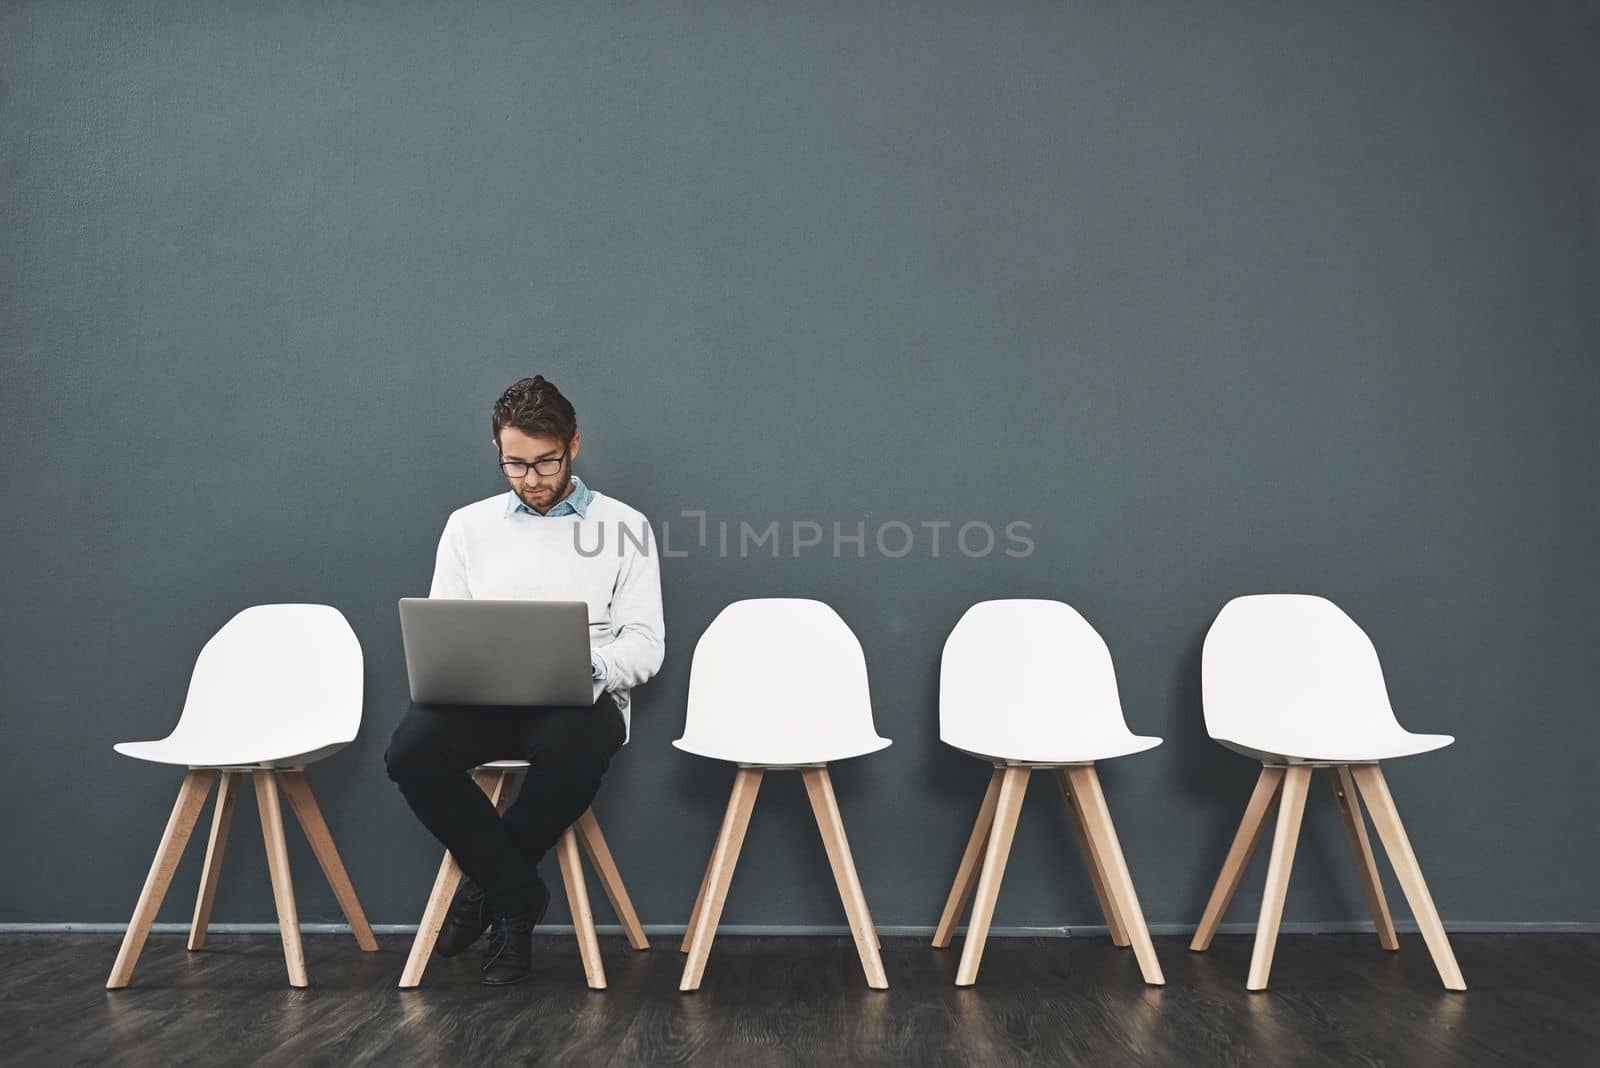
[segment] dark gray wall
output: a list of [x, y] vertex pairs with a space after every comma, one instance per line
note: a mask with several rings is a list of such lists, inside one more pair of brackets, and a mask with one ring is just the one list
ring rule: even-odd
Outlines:
[[[1198, 698], [1201, 637], [1222, 602], [1242, 592], [1315, 591], [1338, 600], [1376, 640], [1403, 724], [1459, 736], [1453, 749], [1394, 764], [1389, 777], [1447, 922], [1599, 921], [1593, 768], [1597, 659], [1593, 408], [1597, 397], [1593, 12], [1575, 4], [1250, 4], [274, 4], [248, 3], [8, 3], [0, 14], [0, 463], [4, 471], [0, 921], [118, 921], [129, 915], [180, 776], [112, 754], [113, 741], [163, 736], [177, 717], [195, 652], [241, 606], [299, 600], [336, 604], [363, 639], [368, 697], [361, 740], [311, 774], [372, 919], [414, 923], [440, 854], [384, 775], [381, 753], [407, 701], [394, 600], [426, 591], [438, 530], [450, 509], [500, 489], [487, 442], [489, 404], [513, 378], [543, 371], [575, 399], [586, 435], [580, 473], [660, 522], [693, 508], [730, 522], [1030, 521], [1033, 556], [723, 558], [703, 550], [665, 564], [668, 662], [637, 698], [634, 743], [616, 760], [598, 809], [646, 922], [685, 921], [732, 773], [675, 750], [694, 639], [727, 600], [785, 593], [832, 602], [866, 647], [879, 729], [895, 746], [834, 773], [863, 880], [881, 924], [933, 923], [988, 772], [937, 742], [937, 663], [944, 634], [969, 603], [999, 595], [1064, 598], [1087, 615], [1114, 651], [1129, 723], [1167, 744], [1102, 772], [1149, 920], [1194, 922], [1255, 773], [1205, 737]], [[797, 779], [775, 776], [761, 799], [725, 919], [731, 923], [835, 924], [842, 917]], [[998, 912], [1002, 925], [1098, 921], [1057, 803], [1036, 782]], [[1288, 908], [1289, 921], [1355, 921], [1365, 912], [1324, 787], [1318, 785]], [[269, 888], [248, 801], [216, 908], [220, 921], [271, 921]], [[339, 916], [298, 836], [293, 859], [307, 921]], [[187, 919], [201, 850], [195, 843], [161, 919]], [[1232, 915], [1245, 919], [1259, 891], [1260, 862]]]

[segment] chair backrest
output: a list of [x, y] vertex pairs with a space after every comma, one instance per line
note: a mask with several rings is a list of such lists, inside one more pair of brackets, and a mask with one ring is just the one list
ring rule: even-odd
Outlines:
[[1320, 596], [1296, 594], [1245, 595], [1227, 602], [1210, 627], [1202, 651], [1202, 685], [1204, 713], [1210, 736], [1270, 749], [1286, 736], [1332, 740], [1361, 737], [1375, 731], [1388, 733], [1399, 728], [1388, 697], [1376, 649], [1367, 634], [1336, 604]]
[[868, 752], [887, 744], [874, 730], [864, 652], [850, 628], [830, 606], [814, 599], [765, 598], [734, 601], [715, 617], [698, 640], [692, 660], [683, 747], [752, 763], [815, 762]]
[[945, 641], [940, 670], [940, 737], [947, 744], [978, 753], [1047, 752], [1100, 736], [1126, 738], [1129, 734], [1121, 705], [1110, 651], [1101, 636], [1075, 608], [1057, 600], [1001, 599], [977, 602], [964, 613]]
[[283, 744], [283, 752], [309, 752], [323, 746], [353, 742], [360, 728], [363, 697], [363, 658], [359, 641], [344, 616], [332, 606], [316, 604], [265, 604], [241, 610], [208, 640], [195, 662], [181, 719], [171, 735], [197, 741], [242, 739]]

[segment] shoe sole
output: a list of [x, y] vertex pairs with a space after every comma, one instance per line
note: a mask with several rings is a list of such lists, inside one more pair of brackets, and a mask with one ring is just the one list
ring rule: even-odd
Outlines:
[[525, 981], [530, 977], [531, 970], [513, 978], [501, 979], [491, 979], [484, 977], [480, 977], [480, 985], [498, 986], [513, 985]]

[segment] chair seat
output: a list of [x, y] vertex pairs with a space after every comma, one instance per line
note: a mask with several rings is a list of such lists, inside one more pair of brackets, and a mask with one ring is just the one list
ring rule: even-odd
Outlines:
[[1084, 764], [1143, 752], [1159, 746], [1162, 742], [1160, 737], [1134, 735], [1130, 733], [1124, 738], [1099, 738], [1074, 740], [1069, 744], [1056, 743], [1044, 746], [1028, 745], [1008, 745], [988, 746], [982, 750], [947, 742], [951, 747], [975, 757], [996, 764]]
[[722, 747], [711, 745], [702, 746], [682, 738], [672, 741], [673, 746], [694, 755], [746, 765], [785, 766], [827, 763], [866, 755], [882, 750], [892, 744], [891, 740], [873, 736], [853, 743], [843, 743], [831, 739], [826, 748], [809, 745], [786, 748], [771, 743], [738, 745]]
[[1217, 736], [1216, 741], [1242, 754], [1269, 764], [1308, 763], [1344, 764], [1370, 763], [1433, 751], [1451, 745], [1455, 739], [1450, 735], [1419, 734], [1399, 730], [1379, 735], [1350, 739], [1297, 738], [1291, 735], [1251, 738], [1249, 743]]
[[152, 762], [196, 768], [242, 767], [247, 766], [278, 767], [301, 767], [328, 757], [349, 745], [348, 741], [330, 743], [308, 749], [303, 748], [303, 743], [267, 750], [259, 740], [184, 738], [168, 738], [159, 740], [120, 742], [113, 745], [114, 751], [133, 758]]

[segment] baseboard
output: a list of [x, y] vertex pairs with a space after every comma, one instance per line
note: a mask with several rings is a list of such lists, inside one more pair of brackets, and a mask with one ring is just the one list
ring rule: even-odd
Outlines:
[[[1493, 933], [1600, 933], [1600, 922], [1576, 921], [1505, 922], [1501, 921], [1444, 921], [1445, 929], [1452, 934]], [[718, 936], [849, 936], [849, 928], [843, 925], [753, 925], [720, 924]], [[125, 933], [126, 923], [0, 923], [0, 933]], [[989, 934], [994, 937], [1105, 937], [1109, 932], [1104, 925], [1058, 927], [992, 926]], [[1281, 923], [1281, 934], [1314, 934], [1375, 933], [1372, 922], [1333, 921], [1329, 922]], [[278, 934], [278, 926], [273, 923], [212, 923], [207, 930], [221, 934]], [[881, 925], [877, 932], [884, 937], [931, 938], [935, 928], [930, 925]], [[1196, 925], [1177, 923], [1149, 923], [1151, 935], [1192, 935]], [[301, 923], [300, 930], [306, 934], [350, 934], [349, 925], [333, 923]], [[684, 924], [648, 924], [643, 927], [648, 935], [673, 936], [685, 933]], [[371, 929], [380, 934], [415, 934], [417, 924], [374, 924]], [[166, 934], [189, 933], [189, 923], [155, 923], [151, 932]], [[1253, 934], [1254, 922], [1222, 923], [1220, 934]], [[570, 934], [575, 929], [569, 924], [539, 925], [540, 932]], [[596, 924], [599, 935], [618, 935], [623, 932], [617, 924]], [[1396, 920], [1396, 931], [1414, 934], [1418, 930], [1413, 922]]]

